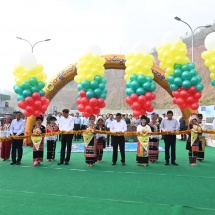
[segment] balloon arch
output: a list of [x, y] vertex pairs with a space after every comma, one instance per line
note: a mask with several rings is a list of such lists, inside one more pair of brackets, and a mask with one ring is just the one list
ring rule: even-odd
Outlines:
[[[77, 74], [76, 64], [70, 64], [70, 65], [61, 71], [57, 74], [50, 80], [48, 82], [45, 89], [45, 97], [51, 101], [60, 90], [64, 87], [70, 82], [74, 80], [74, 78]], [[105, 59], [105, 63], [104, 65], [105, 69], [116, 69], [125, 70], [125, 56], [123, 55], [117, 55], [110, 54], [112, 55], [105, 55], [101, 56]], [[164, 70], [163, 70], [159, 67], [153, 64], [152, 71], [154, 75], [154, 81], [159, 85], [173, 97], [172, 92], [167, 81], [164, 76], [165, 72]], [[31, 133], [32, 128], [35, 122], [35, 117], [32, 116], [27, 118], [26, 125], [26, 132], [27, 134]], [[181, 110], [182, 114], [186, 121], [189, 119], [191, 113], [196, 112], [189, 108], [185, 109]]]

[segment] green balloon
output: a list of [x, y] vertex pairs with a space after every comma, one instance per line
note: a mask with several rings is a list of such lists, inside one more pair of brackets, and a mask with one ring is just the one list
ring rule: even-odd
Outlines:
[[31, 88], [31, 92], [34, 93], [35, 92], [39, 92], [39, 90], [36, 86], [32, 86]]
[[32, 92], [29, 90], [24, 90], [22, 94], [24, 97], [27, 97], [32, 95]]
[[81, 83], [79, 83], [77, 87], [78, 91], [84, 90], [83, 89]]
[[96, 76], [95, 76], [94, 80], [98, 82], [98, 83], [102, 83], [102, 77], [98, 75]]
[[184, 65], [183, 65], [181, 69], [184, 71], [189, 71], [189, 66], [190, 65], [186, 64]]
[[100, 83], [99, 86], [99, 88], [101, 91], [105, 89], [105, 84], [104, 83]]
[[104, 76], [102, 79], [102, 83], [106, 84], [107, 82], [107, 80]]
[[90, 82], [86, 80], [85, 80], [80, 83], [83, 90], [88, 90], [90, 87]]
[[88, 90], [86, 94], [86, 97], [90, 99], [90, 98], [94, 97], [94, 91], [92, 90]]
[[195, 63], [191, 62], [188, 64], [189, 70], [194, 69], [195, 69]]
[[142, 84], [146, 81], [146, 77], [142, 74], [141, 73], [138, 77], [138, 79], [137, 79], [140, 84]]
[[138, 76], [135, 74], [131, 74], [130, 76], [130, 80], [133, 81], [137, 81], [138, 80]]
[[182, 83], [182, 87], [186, 89], [190, 88], [191, 86], [191, 82], [188, 80], [184, 80]]
[[181, 64], [174, 64], [174, 68], [175, 70], [178, 69], [180, 70], [182, 66]]
[[151, 86], [150, 91], [153, 92], [156, 90], [156, 84], [155, 83], [151, 83]]
[[131, 83], [131, 87], [135, 90], [140, 87], [140, 85], [138, 81], [137, 80], [133, 80]]
[[203, 85], [199, 83], [199, 84], [196, 85], [196, 91], [200, 92], [201, 91], [205, 88], [204, 87]]
[[170, 76], [172, 75], [168, 76], [167, 80], [169, 84], [175, 83], [174, 82], [174, 78], [175, 80], [174, 76]]
[[40, 90], [39, 92], [40, 96], [45, 96], [45, 91], [44, 90]]
[[215, 80], [211, 80], [211, 85], [214, 86], [215, 86]]
[[145, 91], [142, 87], [140, 87], [136, 90], [136, 94], [141, 95], [142, 95], [146, 92]]
[[181, 76], [183, 80], [190, 80], [191, 79], [191, 75], [189, 71], [183, 71], [182, 75]]
[[22, 88], [25, 89], [30, 89], [31, 86], [29, 82], [25, 81], [22, 83]]
[[183, 72], [179, 69], [175, 69], [174, 72], [174, 76], [177, 77], [181, 77], [182, 73]]
[[97, 81], [94, 80], [90, 82], [90, 88], [94, 89], [98, 88], [99, 85]]
[[23, 90], [24, 89], [20, 86], [16, 85], [13, 87], [15, 93], [18, 94], [22, 94]]
[[142, 86], [143, 87], [145, 91], [149, 91], [151, 88], [151, 84], [149, 82], [145, 82]]
[[178, 77], [177, 76], [174, 80], [174, 84], [179, 87], [180, 86], [182, 85], [182, 78]]
[[130, 95], [135, 93], [135, 91], [131, 88], [127, 88], [126, 91], [126, 95], [130, 96]]
[[107, 94], [107, 89], [105, 88], [102, 92], [102, 93]]
[[37, 88], [40, 90], [41, 90], [45, 87], [45, 83], [41, 81], [40, 80], [37, 84]]
[[101, 99], [102, 97], [105, 101], [106, 97], [106, 94], [104, 94], [102, 93], [100, 97]]
[[102, 91], [98, 88], [94, 90], [94, 94], [96, 97], [100, 97], [102, 93]]
[[126, 83], [126, 87], [129, 88], [131, 87], [131, 81], [127, 81]]
[[179, 90], [178, 89], [178, 88], [175, 84], [171, 84], [170, 87], [171, 91]]
[[29, 79], [29, 82], [31, 86], [33, 86], [37, 85], [38, 81], [36, 77], [33, 77]]
[[18, 101], [25, 100], [25, 97], [22, 95], [18, 95], [17, 98]]
[[191, 69], [190, 72], [191, 77], [193, 77], [197, 75], [197, 73], [195, 69]]
[[191, 83], [191, 85], [196, 86], [194, 85], [198, 84], [198, 79], [195, 75], [194, 77], [192, 77], [190, 81]]
[[146, 78], [147, 82], [151, 83], [153, 80], [151, 76], [146, 76]]
[[199, 83], [202, 81], [202, 77], [199, 75], [196, 76], [198, 80], [198, 84]]

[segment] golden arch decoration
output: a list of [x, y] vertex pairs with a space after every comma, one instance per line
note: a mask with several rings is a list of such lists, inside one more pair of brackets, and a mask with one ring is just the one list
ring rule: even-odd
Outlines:
[[[62, 88], [66, 86], [69, 82], [73, 81], [75, 76], [77, 75], [76, 64], [70, 64], [70, 65], [61, 71], [48, 81], [45, 91], [46, 93], [45, 95], [47, 99], [52, 100]], [[105, 69], [116, 69], [125, 70], [125, 56], [123, 55], [117, 55], [110, 54], [112, 55], [103, 55], [102, 57], [106, 60], [104, 65]], [[173, 97], [173, 96], [167, 81], [164, 76], [165, 72], [164, 70], [163, 70], [159, 67], [153, 64], [152, 71], [154, 75], [154, 81], [159, 85], [166, 91], [168, 92], [171, 97]], [[31, 130], [35, 122], [35, 118], [33, 117], [29, 117], [27, 118], [26, 127], [26, 133], [31, 133]], [[188, 108], [186, 109], [182, 110], [181, 109], [183, 117], [187, 122], [189, 118], [191, 114], [191, 113], [196, 112]]]

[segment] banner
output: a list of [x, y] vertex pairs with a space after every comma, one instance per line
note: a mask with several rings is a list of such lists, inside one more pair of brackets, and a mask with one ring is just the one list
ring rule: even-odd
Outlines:
[[43, 137], [41, 136], [31, 136], [31, 140], [32, 140], [34, 147], [35, 145], [36, 150], [38, 150]]

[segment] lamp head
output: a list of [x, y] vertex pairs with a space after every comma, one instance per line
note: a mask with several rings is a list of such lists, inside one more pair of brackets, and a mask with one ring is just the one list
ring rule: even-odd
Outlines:
[[178, 20], [176, 21], [181, 21], [181, 19], [180, 18], [176, 16], [174, 19]]
[[203, 27], [208, 28], [212, 26], [213, 25], [207, 25]]
[[18, 37], [15, 38], [22, 40], [22, 38]]
[[52, 39], [45, 39], [47, 40], [43, 40], [46, 41], [50, 41]]

